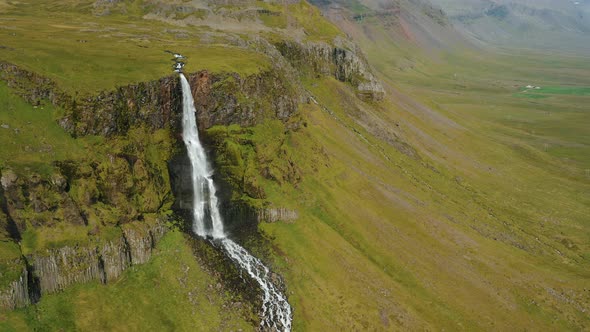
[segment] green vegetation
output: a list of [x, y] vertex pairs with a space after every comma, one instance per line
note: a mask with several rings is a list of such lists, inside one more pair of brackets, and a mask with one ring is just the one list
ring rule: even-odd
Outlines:
[[[233, 187], [232, 200], [258, 207], [278, 207], [297, 210], [298, 220], [258, 225], [264, 240], [247, 242], [266, 260], [285, 278], [296, 331], [313, 330], [582, 330], [590, 326], [588, 282], [590, 278], [590, 174], [589, 98], [590, 66], [586, 58], [504, 53], [486, 54], [463, 50], [427, 56], [413, 43], [400, 40], [397, 32], [374, 16], [348, 25], [388, 92], [383, 102], [362, 102], [349, 84], [302, 72], [302, 83], [317, 102], [301, 103], [299, 113], [286, 122], [268, 118], [252, 127], [214, 126], [203, 133], [214, 152], [216, 172]], [[29, 253], [66, 244], [85, 244], [91, 232], [105, 238], [117, 236], [128, 218], [149, 218], [170, 209], [166, 160], [173, 154], [175, 134], [166, 129], [153, 132], [140, 126], [119, 137], [72, 139], [53, 122], [59, 112], [44, 104], [33, 109], [0, 84], [0, 101], [7, 106], [0, 116], [10, 129], [0, 128], [1, 139], [15, 144], [0, 151], [1, 166], [53, 175], [51, 161], [67, 161], [72, 178], [69, 194], [88, 219], [88, 226], [43, 223], [64, 211], [38, 213], [29, 208], [25, 220], [41, 219], [40, 226], [22, 233], [21, 251]], [[67, 91], [85, 93], [169, 74], [161, 50], [170, 48], [189, 56], [188, 71], [202, 68], [251, 74], [271, 66], [263, 55], [240, 48], [195, 41], [213, 30], [208, 27], [179, 26], [139, 18], [149, 10], [136, 1], [122, 3], [130, 13], [95, 17], [87, 2], [49, 18], [42, 10], [62, 11], [45, 0], [38, 8], [0, 6], [6, 24], [0, 58], [53, 78]], [[0, 315], [0, 329], [29, 330], [126, 330], [251, 329], [247, 308], [232, 314], [237, 303], [198, 262], [180, 233], [174, 232], [164, 238], [150, 263], [127, 270], [120, 280], [108, 285], [78, 285], [58, 294], [44, 296], [38, 305]], [[257, 15], [269, 30], [247, 27], [281, 39], [284, 32], [305, 30], [305, 39], [330, 41], [341, 33], [308, 4], [255, 3], [270, 12]], [[0, 242], [0, 256], [19, 258], [15, 244]], [[0, 286], [19, 272], [3, 262]], [[544, 87], [538, 90], [518, 92], [529, 81]], [[358, 2], [347, 2], [354, 12], [365, 10]], [[132, 169], [124, 155], [138, 158]], [[223, 10], [238, 12], [236, 6], [223, 6]], [[47, 203], [60, 199], [46, 194]], [[238, 103], [253, 102], [240, 95]], [[32, 153], [23, 153], [22, 147], [29, 145]], [[230, 79], [217, 84], [237, 84]]]
[[304, 1], [292, 4], [284, 4], [262, 1], [256, 3], [269, 12], [260, 15], [264, 24], [270, 27], [293, 30], [303, 28], [306, 38], [315, 41], [321, 41], [332, 42], [336, 36], [342, 36], [342, 32], [333, 24], [323, 18], [319, 9]]
[[0, 313], [0, 331], [44, 331], [67, 330], [99, 331], [110, 330], [124, 331], [135, 330], [168, 331], [203, 330], [211, 331], [226, 330], [253, 330], [246, 314], [247, 307], [218, 286], [216, 279], [197, 263], [187, 240], [181, 232], [171, 231], [161, 240], [153, 257], [147, 264], [132, 267], [115, 283], [107, 285], [95, 283], [74, 286], [59, 294], [44, 297], [37, 305], [7, 313]]
[[[117, 15], [98, 17], [86, 12], [62, 11], [47, 4], [41, 3], [34, 6], [19, 4], [12, 10], [0, 14], [0, 20], [6, 23], [7, 28], [0, 31], [1, 40], [0, 61], [7, 61], [55, 80], [61, 88], [71, 94], [95, 92], [99, 90], [109, 90], [117, 86], [158, 79], [172, 72], [172, 63], [166, 61], [169, 56], [164, 50], [179, 52], [188, 57], [187, 71], [197, 71], [203, 69], [218, 72], [238, 72], [246, 75], [256, 73], [269, 67], [269, 61], [259, 54], [241, 48], [216, 44], [195, 44], [191, 38], [177, 38], [177, 30], [165, 24], [154, 21], [148, 24], [139, 17]], [[202, 31], [193, 27], [189, 32], [191, 37], [197, 38]], [[53, 14], [47, 15], [48, 10]]]
[[[402, 43], [387, 44], [373, 34], [373, 39], [359, 40], [386, 84], [395, 84], [403, 93], [388, 89], [389, 98], [378, 104], [359, 102], [350, 87], [331, 79], [306, 78], [306, 86], [321, 106], [304, 105], [300, 121], [307, 125], [295, 131], [284, 131], [270, 123], [246, 130], [217, 128], [226, 142], [215, 147], [226, 170], [235, 166], [242, 175], [245, 154], [257, 160], [255, 176], [269, 204], [298, 210], [300, 217], [296, 222], [259, 225], [276, 246], [275, 266], [286, 278], [295, 312], [295, 330], [331, 329], [335, 321], [348, 329], [384, 329], [398, 327], [405, 329], [576, 329], [587, 325], [589, 265], [588, 226], [590, 178], [585, 170], [590, 167], [587, 96], [559, 95], [537, 102], [514, 98], [514, 90], [530, 80], [548, 86], [576, 84], [582, 92], [588, 84], [588, 65], [583, 59], [535, 56], [496, 55], [484, 57], [471, 53], [441, 55], [434, 61]], [[263, 155], [277, 156], [297, 168], [298, 181], [281, 181], [280, 161]], [[417, 159], [404, 147], [406, 142], [418, 151]]]
[[21, 260], [21, 254], [19, 246], [15, 243], [11, 241], [4, 241], [3, 238], [0, 242], [0, 289], [4, 289], [6, 287], [11, 283], [16, 280], [21, 276], [24, 266]]
[[569, 95], [586, 96], [590, 96], [590, 87], [568, 86], [554, 86], [552, 87], [539, 87], [539, 89], [534, 88], [532, 89], [523, 88], [520, 93], [530, 98], [537, 98], [546, 97], [547, 94], [554, 95]]
[[[107, 139], [91, 136], [75, 139], [63, 130], [57, 123], [57, 119], [63, 112], [48, 104], [33, 106], [28, 104], [10, 90], [5, 83], [0, 82], [0, 102], [3, 106], [0, 112], [0, 138], [5, 143], [0, 152], [0, 169], [12, 172], [19, 176], [18, 184], [24, 188], [17, 191], [19, 196], [15, 199], [27, 204], [13, 212], [13, 218], [23, 221], [26, 231], [22, 232], [21, 248], [24, 255], [64, 246], [88, 246], [95, 236], [105, 241], [121, 235], [119, 224], [155, 213], [164, 213], [171, 208], [167, 162], [173, 152], [169, 129], [152, 131], [142, 127], [130, 129], [126, 135]], [[52, 182], [63, 177], [68, 177], [68, 193], [56, 189]], [[122, 156], [133, 156], [140, 159], [131, 170], [128, 162]], [[85, 224], [80, 218], [78, 208], [83, 212], [86, 219]], [[6, 225], [6, 220], [0, 220], [2, 225]]]
[[34, 171], [48, 173], [48, 161], [75, 158], [85, 154], [84, 145], [80, 140], [75, 140], [60, 127], [55, 120], [59, 111], [50, 105], [31, 106], [10, 91], [5, 82], [0, 82], [0, 104], [2, 108], [0, 112], [0, 140], [4, 143], [0, 151], [0, 167], [11, 167], [17, 170], [23, 170], [27, 167]]
[[[589, 248], [587, 242], [588, 226], [586, 222], [588, 201], [579, 196], [589, 184], [578, 175], [575, 182], [567, 179], [573, 175], [560, 171], [562, 178], [554, 178], [556, 169], [544, 170], [544, 165], [551, 164], [551, 157], [545, 156], [531, 168], [526, 153], [511, 151], [511, 145], [498, 144], [440, 123], [430, 125], [434, 127], [445, 127], [444, 133], [472, 155], [487, 162], [491, 169], [502, 169], [502, 177], [487, 169], [479, 171], [469, 166], [469, 159], [451, 149], [449, 143], [435, 131], [428, 131], [443, 143], [433, 154], [453, 160], [458, 168], [451, 168], [423, 154], [422, 161], [413, 161], [375, 136], [381, 135], [369, 126], [363, 128], [360, 116], [394, 117], [402, 124], [416, 116], [388, 105], [377, 106], [364, 104], [351, 105], [352, 90], [329, 79], [310, 88], [319, 102], [333, 112], [334, 116], [317, 109], [309, 111], [310, 135], [329, 156], [315, 173], [304, 167], [302, 183], [294, 190], [286, 185], [275, 195], [267, 189], [269, 201], [297, 208], [301, 218], [293, 224], [264, 224], [263, 228], [281, 249], [280, 265], [294, 294], [291, 299], [300, 318], [295, 320], [297, 330], [313, 330], [327, 328], [336, 320], [354, 330], [399, 325], [409, 329], [462, 327], [468, 329], [543, 328], [570, 329], [587, 323], [587, 317], [577, 308], [563, 306], [562, 294], [575, 304], [588, 302], [582, 286], [590, 276], [587, 272]], [[304, 165], [313, 151], [298, 146], [294, 164]], [[557, 313], [566, 311], [569, 318], [552, 319]], [[456, 280], [461, 280], [461, 287], [456, 287]]]

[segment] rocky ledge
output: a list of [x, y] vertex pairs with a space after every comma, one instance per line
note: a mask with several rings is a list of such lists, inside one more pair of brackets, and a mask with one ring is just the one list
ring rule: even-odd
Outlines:
[[97, 238], [94, 244], [66, 246], [52, 249], [47, 249], [20, 257], [13, 264], [20, 266], [21, 274], [0, 291], [0, 309], [13, 309], [25, 306], [38, 300], [40, 296], [57, 292], [75, 283], [83, 283], [93, 281], [107, 283], [117, 279], [130, 266], [147, 262], [151, 256], [156, 244], [166, 232], [166, 228], [161, 220], [157, 219], [153, 223], [139, 222], [132, 222], [124, 225], [120, 235], [108, 240]]
[[303, 43], [292, 41], [284, 41], [276, 44], [276, 47], [285, 58], [290, 61], [295, 68], [303, 69], [303, 72], [310, 71], [316, 75], [330, 75], [343, 82], [351, 83], [356, 89], [358, 96], [365, 100], [369, 100], [378, 101], [384, 99], [385, 91], [381, 84], [372, 74], [368, 63], [358, 48], [352, 43], [345, 40], [335, 40], [335, 46], [322, 42], [309, 42]]

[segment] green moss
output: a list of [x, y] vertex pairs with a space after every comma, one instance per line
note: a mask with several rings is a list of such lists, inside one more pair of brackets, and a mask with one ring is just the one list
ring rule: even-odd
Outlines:
[[38, 234], [34, 229], [30, 228], [29, 227], [26, 231], [21, 234], [22, 238], [21, 244], [22, 250], [24, 255], [34, 252], [38, 246], [37, 234]]
[[23, 270], [25, 267], [24, 263], [21, 259], [22, 255], [18, 244], [11, 241], [0, 241], [0, 290], [3, 290], [22, 275]]
[[22, 234], [22, 241], [21, 243], [23, 254], [43, 253], [47, 249], [56, 249], [65, 246], [88, 246], [90, 242], [88, 235], [89, 228], [85, 226], [79, 226], [61, 223], [50, 227], [45, 226], [37, 227], [28, 227], [26, 231]]
[[74, 139], [61, 128], [55, 121], [55, 117], [58, 110], [49, 105], [42, 105], [34, 107], [15, 95], [4, 82], [0, 82], [0, 124], [4, 127], [0, 128], [0, 139], [3, 143], [3, 147], [0, 151], [0, 167], [11, 167], [19, 172], [28, 174], [35, 172], [45, 175], [51, 174], [53, 169], [51, 162], [55, 160], [74, 159], [85, 155], [85, 147], [83, 143]]

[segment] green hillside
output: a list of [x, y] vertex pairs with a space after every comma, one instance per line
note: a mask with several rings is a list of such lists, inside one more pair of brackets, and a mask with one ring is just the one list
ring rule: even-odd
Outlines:
[[[166, 49], [187, 55], [186, 73], [204, 70], [221, 78], [210, 85], [221, 95], [233, 93], [248, 83], [246, 76], [261, 84], [243, 89], [231, 103], [250, 106], [265, 117], [253, 124], [215, 123], [202, 131], [217, 174], [231, 206], [296, 210], [297, 218], [246, 225], [230, 234], [282, 276], [292, 310], [294, 331], [471, 330], [587, 330], [590, 326], [590, 99], [590, 63], [587, 57], [537, 51], [484, 51], [465, 43], [443, 15], [425, 2], [395, 2], [390, 9], [375, 1], [296, 2], [230, 1], [222, 5], [212, 1], [38, 1], [34, 6], [21, 2], [0, 0], [0, 60], [54, 81], [63, 93], [83, 98], [131, 84], [156, 80], [172, 73]], [[91, 179], [76, 180], [66, 194], [90, 213], [89, 224], [60, 228], [61, 222], [26, 216], [27, 226], [40, 239], [58, 237], [61, 243], [98, 243], [93, 227], [98, 225], [98, 234], [119, 234], [126, 224], [116, 210], [120, 207], [142, 223], [153, 215], [167, 218], [170, 230], [156, 246], [148, 263], [130, 266], [116, 281], [76, 284], [54, 294], [43, 294], [38, 303], [14, 310], [0, 310], [0, 331], [39, 330], [121, 331], [256, 330], [260, 313], [248, 287], [210, 243], [190, 236], [171, 207], [174, 199], [160, 190], [174, 182], [163, 169], [172, 165], [180, 137], [172, 125], [157, 131], [140, 124], [124, 134], [74, 137], [58, 124], [67, 110], [46, 102], [34, 106], [19, 96], [20, 90], [10, 86], [11, 77], [3, 76], [0, 88], [0, 137], [6, 146], [0, 152], [0, 172], [17, 171], [22, 178], [51, 177], [64, 161], [74, 160], [81, 169], [93, 167], [102, 178], [95, 189], [117, 198], [84, 198]], [[385, 89], [383, 100], [364, 98], [353, 78], [347, 81], [317, 69], [320, 65], [297, 53], [279, 52], [286, 42], [334, 45], [350, 51], [347, 37], [359, 47], [358, 55]], [[17, 276], [15, 242], [23, 255], [46, 252], [41, 240], [31, 250], [26, 237], [16, 239], [9, 220], [12, 213], [3, 199], [0, 223], [0, 264], [9, 281]], [[275, 116], [271, 97], [282, 91], [264, 91], [263, 81], [270, 77], [303, 96], [287, 119]], [[132, 166], [127, 180], [117, 160], [135, 158], [145, 159], [148, 177]], [[138, 183], [146, 190], [129, 190], [133, 207], [126, 206], [110, 176], [130, 187]], [[154, 177], [158, 169], [163, 175], [154, 186], [144, 184]], [[149, 213], [136, 210], [142, 205], [154, 206]]]

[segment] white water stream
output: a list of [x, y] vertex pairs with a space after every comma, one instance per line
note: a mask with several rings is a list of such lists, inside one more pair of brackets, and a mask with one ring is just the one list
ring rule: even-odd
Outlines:
[[193, 188], [193, 232], [204, 238], [209, 237], [220, 243], [224, 250], [231, 259], [253, 279], [259, 284], [263, 294], [263, 302], [261, 328], [273, 330], [291, 331], [292, 311], [286, 298], [270, 280], [270, 271], [259, 259], [253, 256], [245, 249], [227, 237], [224, 231], [223, 222], [218, 206], [218, 200], [216, 194], [216, 189], [212, 177], [213, 172], [209, 165], [205, 152], [199, 140], [194, 103], [189, 83], [184, 75], [180, 73], [183, 97], [183, 140], [187, 149], [191, 165], [191, 176]]

